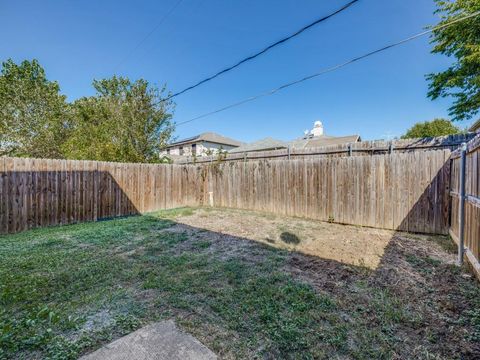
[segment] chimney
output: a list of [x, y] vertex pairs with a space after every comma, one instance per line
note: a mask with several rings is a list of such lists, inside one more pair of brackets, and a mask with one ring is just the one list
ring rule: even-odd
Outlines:
[[324, 134], [324, 130], [323, 125], [321, 121], [315, 121], [313, 129], [311, 130], [311, 134], [315, 137], [323, 136]]

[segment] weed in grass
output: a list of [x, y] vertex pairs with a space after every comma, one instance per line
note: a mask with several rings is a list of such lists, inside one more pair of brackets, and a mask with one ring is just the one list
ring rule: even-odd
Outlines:
[[370, 307], [375, 313], [376, 317], [385, 328], [401, 323], [404, 323], [411, 320], [410, 313], [406, 307], [400, 299], [394, 295], [390, 293], [390, 291], [386, 289], [372, 289], [369, 291], [373, 292]]
[[453, 254], [457, 253], [457, 246], [456, 244], [450, 236], [430, 236], [429, 235], [428, 240], [436, 243], [440, 245], [442, 249], [449, 253]]
[[427, 241], [435, 243], [439, 245], [442, 249], [448, 253], [452, 253], [453, 254], [457, 252], [457, 246], [456, 244], [450, 236], [443, 236], [437, 235], [433, 236], [419, 235], [411, 233], [405, 233], [405, 236], [408, 236], [408, 238], [419, 241]]
[[195, 242], [192, 246], [193, 248], [198, 249], [205, 249], [211, 246], [212, 243], [210, 241], [206, 240], [202, 240]]
[[195, 209], [191, 208], [177, 208], [169, 210], [164, 210], [157, 212], [152, 213], [149, 215], [156, 217], [164, 219], [175, 219], [176, 217], [180, 217], [193, 215]]
[[415, 255], [411, 255], [410, 254], [406, 255], [406, 260], [420, 272], [425, 274], [429, 274], [433, 272], [441, 263], [439, 260], [426, 256], [427, 257], [420, 257]]

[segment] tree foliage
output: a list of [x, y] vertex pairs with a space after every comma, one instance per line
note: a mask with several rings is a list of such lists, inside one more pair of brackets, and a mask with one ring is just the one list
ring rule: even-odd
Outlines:
[[61, 147], [69, 130], [68, 122], [69, 116], [68, 107], [64, 96], [60, 94], [59, 84], [48, 80], [44, 70], [36, 60], [30, 61], [25, 60], [18, 65], [10, 59], [3, 63], [0, 78], [0, 155], [58, 158], [62, 157]]
[[[434, 30], [432, 38], [434, 45], [432, 52], [454, 57], [456, 62], [443, 72], [430, 74], [426, 77], [430, 82], [428, 95], [433, 99], [452, 96], [455, 100], [449, 110], [453, 120], [466, 120], [477, 114], [480, 109], [480, 15], [460, 22], [445, 28]], [[480, 0], [458, 0], [454, 1], [444, 0], [435, 0], [438, 8], [437, 13], [441, 15], [439, 26], [469, 14], [480, 11]]]
[[431, 121], [421, 122], [417, 123], [406, 132], [406, 134], [401, 137], [402, 139], [415, 138], [422, 138], [431, 137], [442, 136], [460, 133], [461, 131], [458, 127], [454, 126], [451, 121], [444, 119], [435, 119]]
[[145, 80], [138, 80], [133, 82], [126, 78], [115, 76], [109, 79], [94, 80], [93, 85], [97, 93], [96, 96], [81, 98], [73, 103], [73, 131], [64, 148], [66, 154], [68, 158], [112, 161], [135, 162], [160, 162], [159, 151], [170, 139], [173, 129], [171, 110], [173, 105], [169, 102], [160, 101], [164, 89], [160, 90], [152, 86]]
[[172, 119], [173, 104], [168, 101], [160, 101], [166, 89], [159, 89], [142, 79], [132, 82], [127, 78], [117, 77], [92, 81], [97, 95], [82, 98], [71, 104], [66, 102], [65, 96], [61, 95], [58, 83], [49, 81], [37, 60], [25, 61], [18, 65], [10, 59], [3, 63], [0, 78], [0, 155], [49, 158], [83, 159], [109, 161], [136, 162], [160, 162], [159, 151], [168, 142], [174, 129]]

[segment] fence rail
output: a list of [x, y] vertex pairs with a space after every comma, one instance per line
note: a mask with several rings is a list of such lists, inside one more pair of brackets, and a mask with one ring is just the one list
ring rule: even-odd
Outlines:
[[[469, 142], [462, 156], [462, 150], [459, 149], [452, 153], [451, 177], [451, 190], [452, 204], [450, 235], [459, 245], [463, 243], [464, 249], [464, 253], [467, 259], [480, 278], [480, 170], [480, 135], [479, 135]], [[464, 159], [464, 181], [462, 189], [462, 159]], [[459, 254], [463, 259], [463, 251]]]
[[[376, 155], [385, 154], [447, 149], [452, 151], [458, 148], [461, 144], [470, 140], [476, 135], [472, 133], [466, 133], [432, 138], [412, 139], [400, 139], [389, 141], [381, 140], [357, 142], [357, 143], [333, 145], [329, 146], [313, 148], [295, 148], [264, 151], [259, 151], [243, 153], [228, 153], [223, 156], [222, 161], [276, 160], [297, 159], [315, 157], [338, 157], [353, 156]], [[213, 155], [211, 156], [200, 156], [195, 158], [191, 156], [176, 156], [172, 158], [176, 164], [196, 164], [211, 163], [218, 160], [218, 156]]]

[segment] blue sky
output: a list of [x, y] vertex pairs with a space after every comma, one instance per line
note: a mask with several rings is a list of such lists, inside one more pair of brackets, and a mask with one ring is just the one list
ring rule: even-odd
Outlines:
[[[135, 79], [142, 78], [159, 85], [166, 83], [169, 90], [175, 92], [262, 48], [319, 17], [338, 8], [348, 0], [184, 0], [153, 34], [132, 54], [123, 61], [178, 0], [146, 1], [106, 1], [0, 0], [0, 61], [11, 57], [16, 61], [37, 58], [46, 69], [48, 77], [59, 82], [63, 93], [71, 100], [94, 93], [91, 85], [92, 79], [108, 77], [115, 73]], [[251, 141], [268, 136], [288, 140], [298, 137], [317, 120], [322, 120], [328, 135], [360, 134], [364, 139], [378, 139], [401, 134], [415, 122], [446, 116], [451, 99], [432, 101], [426, 97], [427, 89], [425, 74], [446, 69], [451, 60], [439, 55], [431, 55], [428, 36], [266, 98], [178, 127], [176, 135], [180, 138], [211, 130], [244, 141]], [[362, 0], [352, 8], [249, 63], [209, 83], [176, 98], [175, 121], [181, 122], [336, 64], [419, 32], [427, 25], [437, 23], [433, 0]], [[465, 128], [471, 122], [458, 123]]]

